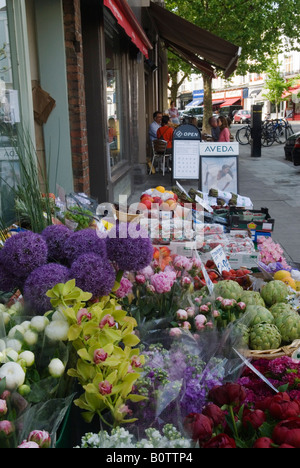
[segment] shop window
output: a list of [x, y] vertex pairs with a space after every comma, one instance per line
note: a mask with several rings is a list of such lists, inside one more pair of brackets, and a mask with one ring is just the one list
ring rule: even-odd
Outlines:
[[285, 70], [286, 74], [291, 74], [293, 71], [293, 57], [291, 56], [289, 56], [285, 58]]
[[17, 153], [15, 144], [16, 140], [16, 130], [17, 126], [20, 121], [19, 94], [14, 84], [10, 40], [8, 16], [8, 6], [6, 0], [0, 0], [0, 204], [1, 228], [14, 220], [14, 196], [15, 189], [20, 179], [20, 172]]
[[106, 97], [108, 142], [109, 146], [110, 166], [115, 169], [124, 159], [124, 127], [125, 123], [122, 117], [123, 113], [124, 91], [122, 87], [122, 65], [121, 42], [120, 36], [114, 20], [115, 19], [105, 18], [105, 41], [106, 63], [106, 78], [107, 82]]

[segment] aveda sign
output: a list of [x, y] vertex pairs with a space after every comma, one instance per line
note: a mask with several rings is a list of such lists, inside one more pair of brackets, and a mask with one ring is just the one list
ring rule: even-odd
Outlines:
[[213, 142], [201, 142], [200, 145], [200, 155], [203, 156], [215, 156], [219, 155], [220, 156], [224, 155], [231, 156], [239, 155], [239, 143], [237, 142], [232, 142], [228, 143], [222, 142], [223, 143]]

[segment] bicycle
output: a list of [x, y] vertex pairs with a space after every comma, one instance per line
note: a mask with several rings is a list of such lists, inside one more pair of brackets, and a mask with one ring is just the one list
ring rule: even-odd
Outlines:
[[241, 145], [245, 145], [250, 144], [251, 140], [251, 127], [248, 123], [248, 125], [241, 127], [236, 133], [236, 139]]

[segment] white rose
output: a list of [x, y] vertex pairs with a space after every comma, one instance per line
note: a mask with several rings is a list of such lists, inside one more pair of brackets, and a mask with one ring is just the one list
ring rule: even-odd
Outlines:
[[27, 344], [31, 346], [36, 344], [38, 340], [38, 334], [35, 332], [31, 330], [27, 330], [24, 335], [24, 340]]
[[48, 367], [50, 375], [54, 377], [54, 378], [58, 378], [62, 376], [65, 370], [65, 367], [63, 363], [60, 359], [54, 358], [56, 359], [52, 359]]
[[34, 364], [35, 360], [35, 354], [30, 351], [24, 351], [19, 355], [19, 359], [21, 359], [25, 361], [26, 365], [26, 367], [30, 367]]
[[49, 324], [49, 321], [47, 317], [43, 316], [36, 316], [32, 318], [31, 322], [31, 326], [35, 331], [40, 332], [44, 331], [45, 327]]
[[16, 390], [19, 387], [24, 384], [25, 380], [25, 373], [20, 365], [14, 362], [9, 362], [5, 364], [0, 368], [0, 379], [6, 378], [6, 389], [12, 391]]
[[56, 341], [64, 341], [68, 340], [69, 323], [64, 320], [56, 320], [52, 322], [46, 327], [45, 332], [46, 336], [51, 340]]

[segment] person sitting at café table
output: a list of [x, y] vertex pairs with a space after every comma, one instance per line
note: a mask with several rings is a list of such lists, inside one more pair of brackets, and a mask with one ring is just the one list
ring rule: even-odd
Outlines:
[[170, 126], [170, 120], [169, 116], [165, 115], [162, 118], [162, 125], [157, 131], [157, 138], [165, 140], [167, 143], [167, 148], [166, 152], [167, 154], [171, 154], [172, 150], [174, 129]]
[[217, 142], [219, 140], [220, 132], [221, 132], [220, 127], [219, 127], [217, 118], [212, 116], [212, 117], [209, 118], [208, 122], [211, 128], [211, 134], [213, 141]]
[[149, 137], [151, 142], [156, 139], [157, 139], [157, 131], [161, 126], [163, 113], [159, 111], [155, 111], [153, 115], [153, 122], [150, 124], [149, 129]]

